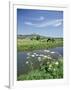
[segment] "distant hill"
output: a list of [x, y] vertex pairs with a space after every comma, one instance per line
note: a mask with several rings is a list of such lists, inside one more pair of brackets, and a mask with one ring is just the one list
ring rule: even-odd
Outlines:
[[29, 35], [17, 35], [17, 38], [20, 39], [26, 39], [37, 38], [35, 37], [40, 36], [40, 39], [44, 39], [51, 38], [59, 38], [63, 39], [60, 37], [50, 37], [44, 36], [37, 34], [31, 34]]
[[36, 34], [33, 34], [29, 35], [17, 35], [17, 38], [22, 39], [29, 38], [29, 39], [33, 38], [37, 38], [35, 37], [40, 36], [40, 38], [47, 38], [47, 37]]

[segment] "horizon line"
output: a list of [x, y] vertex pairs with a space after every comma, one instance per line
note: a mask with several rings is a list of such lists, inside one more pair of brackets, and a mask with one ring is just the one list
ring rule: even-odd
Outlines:
[[63, 36], [50, 36], [46, 35], [34, 34], [17, 34], [17, 37], [19, 35], [23, 36], [24, 35], [37, 35], [45, 37], [50, 37], [55, 38], [53, 37], [58, 38], [63, 38]]

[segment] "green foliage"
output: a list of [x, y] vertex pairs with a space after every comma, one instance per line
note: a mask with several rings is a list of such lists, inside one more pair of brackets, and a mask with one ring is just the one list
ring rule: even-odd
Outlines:
[[56, 60], [52, 60], [46, 59], [44, 61], [47, 61], [45, 65], [43, 61], [42, 66], [41, 64], [40, 67], [41, 68], [34, 70], [33, 69], [30, 73], [23, 75], [21, 75], [16, 79], [21, 80], [34, 80], [47, 79], [58, 79], [63, 78], [63, 59]]
[[37, 37], [36, 35], [36, 40], [39, 40], [40, 38], [39, 34]]

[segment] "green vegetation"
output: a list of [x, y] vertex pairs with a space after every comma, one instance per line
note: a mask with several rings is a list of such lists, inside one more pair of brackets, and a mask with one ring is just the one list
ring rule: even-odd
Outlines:
[[33, 37], [24, 36], [24, 39], [22, 35], [22, 37], [18, 37], [17, 42], [17, 50], [20, 51], [29, 51], [41, 49], [46, 49], [56, 47], [62, 46], [63, 44], [63, 39], [61, 38], [50, 38], [42, 37], [38, 35]]
[[[30, 54], [29, 52], [26, 60], [26, 61], [25, 65], [26, 63], [29, 67], [31, 71], [30, 71], [26, 74], [19, 75], [17, 78], [17, 80], [32, 80], [47, 79], [59, 79], [63, 78], [63, 58], [61, 57], [60, 56], [57, 60], [53, 58], [49, 55], [46, 54], [48, 53], [38, 55], [38, 54], [33, 52]], [[18, 36], [17, 39], [17, 51], [31, 51], [45, 49], [47, 50], [49, 48], [59, 47], [61, 46], [62, 48], [63, 44], [63, 38], [55, 38], [45, 37], [37, 35], [27, 35], [23, 36]], [[38, 62], [39, 67], [35, 69], [34, 66], [34, 61]]]
[[[16, 79], [21, 80], [36, 80], [40, 79], [38, 80], [43, 79], [59, 79], [63, 78], [63, 59], [62, 58], [58, 60], [54, 60], [44, 59], [43, 63], [42, 62], [42, 66], [40, 63], [40, 68], [35, 70], [33, 70], [29, 73], [24, 75], [17, 76], [19, 77]], [[46, 60], [46, 63], [44, 63], [45, 62]]]

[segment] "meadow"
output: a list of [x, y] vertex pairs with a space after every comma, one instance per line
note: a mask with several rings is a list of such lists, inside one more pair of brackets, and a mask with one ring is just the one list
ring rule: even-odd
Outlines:
[[[50, 41], [47, 37], [47, 39], [40, 39], [38, 40], [34, 39], [32, 40], [28, 38], [23, 39], [19, 39], [18, 37], [17, 42], [17, 50], [20, 51], [30, 51], [34, 50], [45, 49], [57, 47], [63, 46], [63, 39], [61, 38], [54, 38], [52, 41], [50, 38]], [[48, 42], [48, 40], [49, 40], [49, 41]]]

